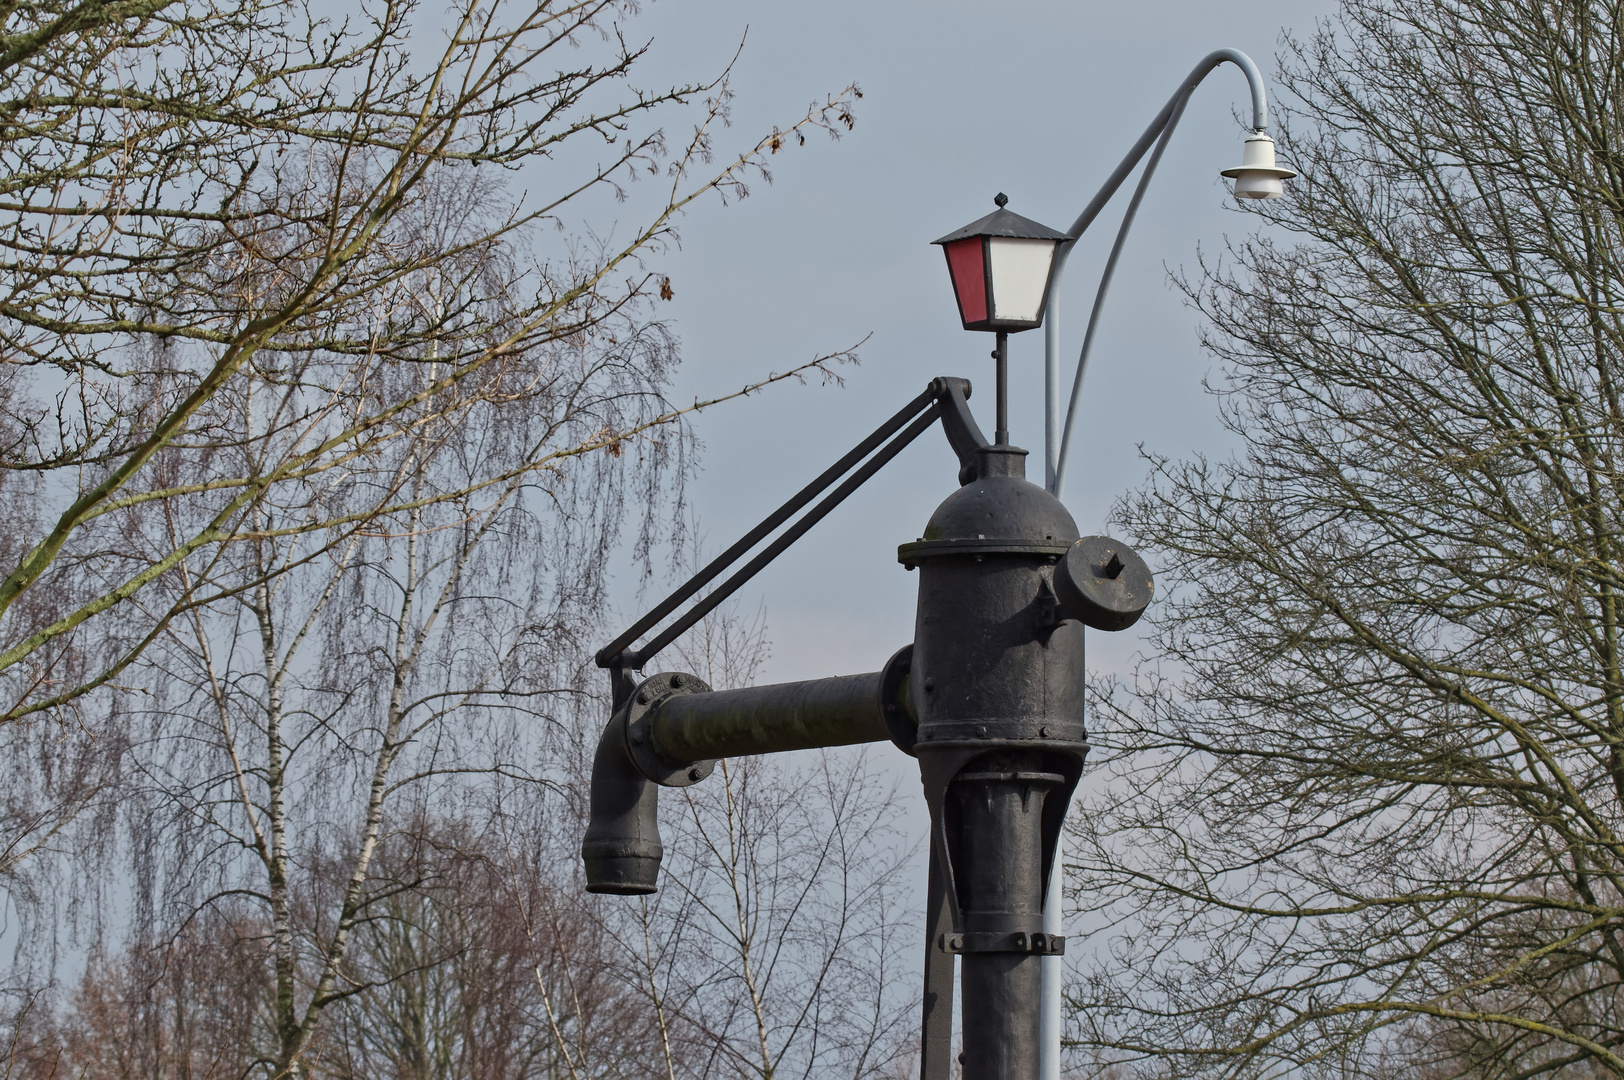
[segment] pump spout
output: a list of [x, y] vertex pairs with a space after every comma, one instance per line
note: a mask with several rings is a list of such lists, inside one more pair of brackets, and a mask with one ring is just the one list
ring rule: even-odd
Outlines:
[[657, 821], [658, 786], [638, 771], [629, 754], [626, 737], [627, 710], [623, 707], [614, 713], [604, 731], [595, 754], [591, 778], [590, 818], [582, 849], [588, 892], [629, 895], [654, 893], [663, 851]]

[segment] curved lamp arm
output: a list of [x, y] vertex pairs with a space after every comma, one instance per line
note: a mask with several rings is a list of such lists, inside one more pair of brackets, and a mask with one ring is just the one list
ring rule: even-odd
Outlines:
[[[1068, 230], [1069, 241], [1059, 246], [1049, 285], [1045, 323], [1045, 459], [1047, 487], [1057, 498], [1061, 494], [1067, 456], [1074, 428], [1082, 384], [1098, 316], [1135, 213], [1167, 143], [1194, 89], [1216, 68], [1227, 61], [1239, 67], [1247, 79], [1252, 98], [1252, 128], [1261, 133], [1268, 125], [1266, 89], [1261, 72], [1249, 56], [1239, 50], [1224, 48], [1208, 54], [1191, 71]], [[1058, 411], [1059, 322], [1055, 293], [1074, 243], [1091, 224], [1152, 146], [1156, 146], [1131, 200], [1103, 274], [1085, 334], [1062, 431]]]

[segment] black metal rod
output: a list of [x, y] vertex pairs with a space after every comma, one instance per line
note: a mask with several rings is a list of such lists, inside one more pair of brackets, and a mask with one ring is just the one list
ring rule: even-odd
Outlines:
[[[848, 453], [642, 617], [595, 655], [599, 667], [610, 667], [636, 639], [659, 622], [820, 493], [938, 397], [940, 389], [934, 381], [925, 391], [883, 424]], [[645, 649], [642, 656], [645, 660], [654, 654]]]
[[993, 355], [996, 361], [996, 396], [995, 445], [1004, 446], [1009, 444], [1007, 405], [1007, 361], [1008, 333], [999, 330], [996, 335], [996, 346]]
[[933, 399], [927, 411], [876, 453], [828, 496], [782, 533], [756, 556], [681, 617], [669, 625], [647, 644], [635, 651], [635, 660], [628, 660], [628, 666], [639, 669], [674, 640], [724, 601], [838, 505], [915, 439], [937, 421], [940, 411], [939, 406]]
[[712, 759], [884, 741], [891, 738], [882, 709], [883, 672], [674, 696], [659, 704], [652, 717], [651, 734], [654, 749], [663, 759], [683, 764]]

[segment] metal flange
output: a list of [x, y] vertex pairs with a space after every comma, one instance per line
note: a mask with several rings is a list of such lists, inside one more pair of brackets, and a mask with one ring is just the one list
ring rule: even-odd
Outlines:
[[695, 676], [679, 672], [663, 672], [646, 679], [639, 685], [629, 701], [626, 728], [627, 752], [637, 769], [650, 780], [662, 786], [689, 786], [706, 778], [716, 766], [716, 759], [683, 763], [666, 760], [656, 749], [653, 730], [655, 716], [659, 706], [670, 698], [686, 694], [711, 692], [709, 685]]
[[887, 730], [894, 745], [911, 756], [918, 739], [919, 725], [909, 698], [909, 683], [914, 645], [910, 644], [901, 649], [890, 658], [882, 672], [881, 687], [881, 706]]

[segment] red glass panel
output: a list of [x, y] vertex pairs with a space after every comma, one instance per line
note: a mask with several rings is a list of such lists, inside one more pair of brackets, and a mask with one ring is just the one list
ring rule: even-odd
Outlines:
[[968, 238], [944, 245], [954, 287], [960, 308], [962, 321], [967, 324], [983, 321], [988, 317], [986, 280], [982, 238], [978, 236]]

